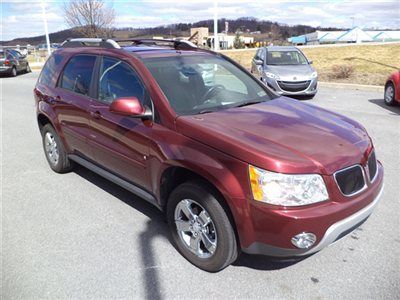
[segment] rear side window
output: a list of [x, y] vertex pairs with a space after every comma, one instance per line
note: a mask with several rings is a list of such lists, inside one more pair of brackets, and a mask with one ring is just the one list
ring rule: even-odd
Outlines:
[[10, 50], [11, 54], [17, 59], [19, 59], [21, 55], [20, 54], [19, 52], [14, 50]]
[[86, 55], [79, 55], [74, 57], [69, 61], [64, 69], [60, 84], [60, 87], [83, 95], [88, 95], [93, 71], [96, 59], [96, 56]]
[[6, 58], [10, 60], [14, 60], [17, 59], [17, 58], [13, 52], [9, 50], [8, 52], [7, 50], [7, 54]]
[[51, 85], [52, 81], [53, 80], [55, 76], [55, 72], [58, 66], [61, 62], [63, 57], [59, 54], [53, 54], [47, 61], [43, 68], [41, 73], [39, 77], [39, 83], [46, 85]]
[[145, 90], [136, 72], [126, 63], [120, 60], [104, 57], [101, 65], [99, 81], [99, 90], [98, 97], [100, 101], [111, 104], [115, 99], [123, 97], [136, 97], [142, 104], [144, 101], [144, 96]]

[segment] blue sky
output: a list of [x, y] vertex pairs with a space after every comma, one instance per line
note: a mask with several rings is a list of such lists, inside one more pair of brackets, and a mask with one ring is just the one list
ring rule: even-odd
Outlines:
[[[304, 24], [314, 26], [324, 26], [351, 27], [352, 21], [351, 17], [355, 17], [355, 24], [361, 27], [390, 28], [400, 29], [400, 0], [388, 1], [337, 1], [276, 1], [254, 0], [218, 0], [219, 17], [234, 18], [249, 16], [289, 24]], [[116, 27], [147, 27], [182, 22], [192, 22], [212, 18], [214, 2], [197, 0], [153, 1], [142, 0], [132, 1], [120, 1], [114, 0], [107, 3], [113, 6], [116, 12]], [[19, 37], [33, 36], [43, 34], [43, 25], [40, 1], [1, 0], [1, 13], [0, 40], [7, 40]], [[61, 8], [64, 1], [45, 1], [50, 33], [67, 28], [63, 17]]]

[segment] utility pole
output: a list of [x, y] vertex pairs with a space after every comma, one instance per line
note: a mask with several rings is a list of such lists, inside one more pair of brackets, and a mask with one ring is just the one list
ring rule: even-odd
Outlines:
[[214, 51], [218, 51], [219, 49], [218, 29], [218, 1], [216, 0], [214, 2]]
[[354, 28], [355, 21], [355, 17], [353, 16], [349, 18], [353, 19], [352, 20], [352, 28]]
[[45, 30], [46, 41], [47, 47], [48, 56], [52, 55], [51, 54], [50, 46], [50, 42], [48, 30], [47, 19], [45, 5], [44, 0], [41, 1], [41, 2], [43, 18]]

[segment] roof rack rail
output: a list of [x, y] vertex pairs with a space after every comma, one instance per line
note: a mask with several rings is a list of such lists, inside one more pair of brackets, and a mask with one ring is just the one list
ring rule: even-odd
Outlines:
[[184, 40], [160, 39], [142, 39], [134, 38], [132, 39], [119, 39], [115, 41], [119, 43], [124, 42], [131, 42], [133, 46], [134, 45], [147, 45], [166, 46], [171, 46], [176, 49], [195, 49], [198, 47], [190, 41]]
[[63, 48], [67, 48], [80, 47], [87, 46], [109, 48], [119, 49], [121, 48], [119, 44], [115, 41], [111, 39], [97, 38], [69, 38], [61, 44], [62, 49]]

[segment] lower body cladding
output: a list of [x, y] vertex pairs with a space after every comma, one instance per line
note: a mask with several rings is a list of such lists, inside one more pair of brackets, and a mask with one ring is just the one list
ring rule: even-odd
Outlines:
[[319, 251], [355, 229], [369, 217], [377, 204], [383, 191], [383, 168], [379, 163], [379, 172], [377, 177], [373, 184], [368, 189], [354, 197], [349, 197], [347, 202], [330, 200], [325, 203], [316, 204], [309, 207], [290, 209], [285, 210], [279, 209], [271, 209], [271, 206], [263, 203], [255, 203], [250, 207], [253, 230], [247, 230], [246, 235], [248, 247], [242, 245], [242, 251], [249, 254], [255, 254], [286, 258], [309, 255]]
[[291, 81], [279, 80], [266, 77], [262, 79], [264, 83], [278, 94], [288, 96], [292, 95], [307, 96], [314, 96], [317, 92], [317, 78], [312, 79], [303, 81]]

